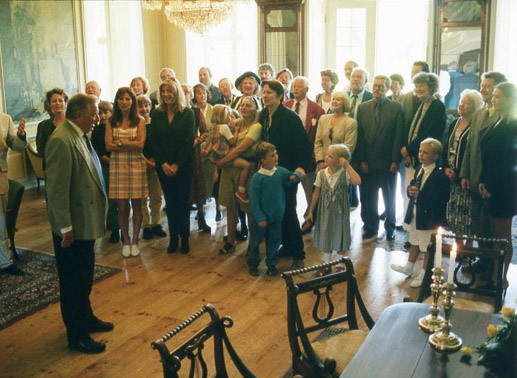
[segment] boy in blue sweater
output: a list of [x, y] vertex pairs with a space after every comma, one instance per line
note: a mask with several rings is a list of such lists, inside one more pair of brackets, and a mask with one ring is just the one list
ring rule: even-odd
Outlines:
[[253, 177], [250, 185], [251, 221], [251, 231], [250, 250], [248, 261], [250, 275], [255, 276], [259, 275], [258, 267], [261, 260], [259, 247], [265, 237], [266, 243], [266, 256], [267, 274], [273, 276], [279, 274], [276, 265], [279, 260], [277, 252], [282, 240], [282, 220], [285, 209], [285, 187], [299, 183], [302, 175], [298, 172], [292, 172], [282, 167], [277, 167], [278, 161], [278, 155], [274, 144], [263, 142], [256, 146], [255, 150], [257, 159], [262, 166]]

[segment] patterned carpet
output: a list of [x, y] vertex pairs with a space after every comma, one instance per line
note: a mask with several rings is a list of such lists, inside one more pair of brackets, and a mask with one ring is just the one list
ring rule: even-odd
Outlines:
[[[13, 276], [4, 273], [0, 274], [0, 330], [31, 314], [59, 300], [59, 284], [54, 256], [42, 253], [21, 249], [16, 249], [20, 257], [19, 266], [26, 272], [25, 276]], [[113, 275], [121, 271], [120, 269], [106, 266], [95, 265], [94, 278], [94, 283], [98, 282]]]

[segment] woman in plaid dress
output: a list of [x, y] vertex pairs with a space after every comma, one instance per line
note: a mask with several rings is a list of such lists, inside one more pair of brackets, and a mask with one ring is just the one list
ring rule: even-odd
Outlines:
[[[148, 194], [146, 174], [146, 167], [142, 151], [144, 147], [146, 132], [144, 119], [138, 115], [136, 99], [129, 87], [122, 87], [117, 91], [114, 102], [114, 110], [113, 115], [106, 124], [106, 149], [111, 152], [110, 167], [109, 198], [117, 199], [118, 211], [118, 217], [123, 239], [123, 246], [122, 253], [123, 257], [138, 256], [140, 252], [138, 245], [138, 238], [142, 221], [142, 198], [147, 198]], [[131, 241], [129, 235], [129, 215], [128, 200], [131, 200], [133, 212], [133, 236]]]

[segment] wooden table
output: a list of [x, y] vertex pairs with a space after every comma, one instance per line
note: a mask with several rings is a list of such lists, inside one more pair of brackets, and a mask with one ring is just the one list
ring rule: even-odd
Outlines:
[[[355, 356], [340, 376], [342, 378], [358, 377], [383, 378], [420, 377], [424, 378], [439, 377], [482, 377], [487, 370], [482, 366], [477, 365], [478, 356], [475, 352], [469, 364], [460, 361], [462, 355], [461, 351], [443, 354], [431, 348], [428, 343], [429, 334], [418, 329], [418, 320], [429, 313], [429, 305], [418, 303], [401, 303], [386, 308]], [[452, 331], [462, 338], [464, 346], [476, 346], [485, 341], [487, 325], [491, 324], [502, 325], [501, 315], [454, 309], [451, 317]]]

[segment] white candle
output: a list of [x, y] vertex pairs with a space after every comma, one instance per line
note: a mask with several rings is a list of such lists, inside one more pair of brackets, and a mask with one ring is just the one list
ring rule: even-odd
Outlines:
[[449, 267], [448, 278], [448, 284], [453, 284], [454, 270], [455, 266], [456, 254], [456, 247], [457, 249], [456, 243], [454, 243], [450, 255]]
[[439, 227], [437, 231], [436, 240], [436, 247], [434, 264], [435, 268], [441, 268], [442, 247], [442, 231], [443, 231], [441, 227]]

